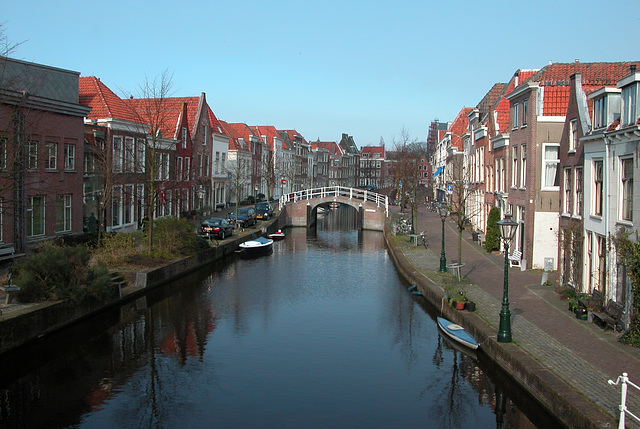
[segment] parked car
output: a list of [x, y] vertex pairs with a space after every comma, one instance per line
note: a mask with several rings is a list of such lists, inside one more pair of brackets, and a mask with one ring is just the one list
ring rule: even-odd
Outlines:
[[[237, 224], [244, 228], [251, 226], [256, 225], [256, 212], [254, 208], [238, 208]], [[227, 220], [232, 224], [236, 224], [236, 215], [235, 210], [229, 213]]]
[[270, 203], [266, 202], [260, 202], [255, 205], [256, 216], [258, 220], [266, 220], [270, 219], [273, 215], [273, 209]]
[[209, 237], [214, 237], [214, 238], [223, 240], [226, 237], [232, 236], [234, 227], [226, 219], [216, 218], [210, 218], [204, 220], [201, 225], [200, 229], [200, 233]]

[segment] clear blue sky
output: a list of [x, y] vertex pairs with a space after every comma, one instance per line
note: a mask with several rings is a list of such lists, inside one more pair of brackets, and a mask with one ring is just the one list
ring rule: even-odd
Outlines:
[[145, 75], [155, 77], [168, 68], [173, 74], [174, 96], [197, 96], [203, 91], [216, 115], [222, 120], [297, 130], [308, 140], [339, 140], [343, 132], [352, 135], [359, 146], [379, 143], [381, 136], [389, 148], [404, 127], [413, 139], [425, 140], [431, 120], [452, 121], [463, 106], [475, 106], [495, 82], [506, 82], [518, 68], [540, 68], [550, 62], [639, 60], [640, 7], [636, 0], [618, 0], [615, 4], [585, 0], [523, 2], [503, 1], [292, 1], [119, 1], [22, 1], [4, 1], [0, 13], [6, 36], [13, 42], [23, 42], [12, 57], [80, 72], [84, 76], [95, 75], [119, 95], [135, 94]]

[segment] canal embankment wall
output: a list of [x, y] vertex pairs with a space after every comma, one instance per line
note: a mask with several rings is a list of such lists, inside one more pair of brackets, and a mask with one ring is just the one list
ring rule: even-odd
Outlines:
[[120, 290], [109, 302], [79, 304], [67, 301], [20, 304], [14, 307], [11, 312], [0, 313], [0, 354], [4, 353], [33, 342], [85, 319], [138, 298], [155, 288], [234, 253], [242, 242], [249, 240], [254, 236], [260, 236], [271, 233], [282, 227], [283, 222], [279, 214], [272, 219], [262, 223], [259, 229], [246, 231], [215, 246], [191, 256], [180, 259], [161, 267], [139, 271], [135, 276], [135, 284]]
[[422, 295], [443, 317], [464, 327], [481, 345], [480, 349], [484, 354], [552, 414], [568, 427], [577, 428], [601, 428], [601, 422], [611, 421], [611, 417], [598, 408], [582, 394], [568, 385], [515, 344], [497, 342], [497, 331], [475, 313], [456, 310], [449, 305], [444, 288], [437, 279], [430, 278], [419, 271], [412, 265], [388, 231], [385, 235], [386, 247], [397, 270], [407, 283], [411, 285], [415, 284]]

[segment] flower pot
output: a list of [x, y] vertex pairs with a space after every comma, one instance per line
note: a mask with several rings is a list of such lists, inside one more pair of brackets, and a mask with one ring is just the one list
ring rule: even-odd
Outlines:
[[[576, 318], [582, 320], [582, 316], [587, 314], [587, 310], [583, 308], [576, 308], [575, 311]], [[586, 320], [585, 318], [584, 320]]]
[[476, 306], [475, 302], [469, 301], [467, 302], [466, 302], [464, 307], [467, 311], [472, 312], [473, 312], [476, 310]]
[[456, 309], [461, 310], [463, 310], [465, 307], [465, 302], [460, 301], [456, 301]]

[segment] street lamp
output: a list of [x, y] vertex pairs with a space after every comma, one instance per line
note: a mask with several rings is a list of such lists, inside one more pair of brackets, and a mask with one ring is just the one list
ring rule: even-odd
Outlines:
[[502, 308], [500, 312], [500, 321], [498, 334], [497, 338], [498, 342], [507, 343], [512, 342], [512, 337], [509, 305], [508, 296], [508, 278], [509, 262], [508, 257], [509, 247], [509, 243], [515, 235], [518, 223], [512, 220], [512, 216], [510, 213], [506, 213], [504, 219], [497, 222], [504, 245], [505, 264], [504, 267], [504, 284]]
[[446, 272], [447, 270], [446, 266], [445, 245], [445, 230], [444, 226], [446, 218], [449, 214], [449, 207], [445, 204], [440, 204], [438, 207], [438, 212], [441, 218], [442, 222], [442, 247], [440, 261], [440, 267], [439, 272]]

